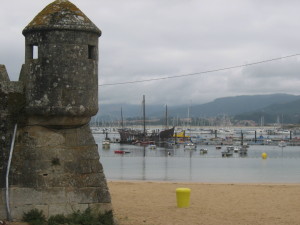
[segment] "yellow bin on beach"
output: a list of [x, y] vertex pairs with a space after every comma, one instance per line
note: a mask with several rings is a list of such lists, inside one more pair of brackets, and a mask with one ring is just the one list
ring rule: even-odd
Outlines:
[[182, 208], [191, 206], [190, 205], [190, 197], [191, 189], [187, 188], [177, 188], [176, 190], [177, 206], [177, 207]]

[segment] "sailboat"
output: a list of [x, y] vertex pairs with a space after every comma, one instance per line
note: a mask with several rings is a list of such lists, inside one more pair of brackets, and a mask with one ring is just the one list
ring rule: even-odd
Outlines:
[[118, 131], [120, 135], [120, 143], [123, 144], [132, 144], [137, 142], [137, 140], [141, 140], [144, 135], [140, 130], [133, 129], [127, 128], [124, 127], [123, 117], [123, 113], [122, 108], [121, 106], [121, 129], [118, 129]]
[[[147, 134], [146, 125], [146, 120], [145, 99], [145, 95], [143, 95], [143, 103], [142, 101], [143, 107], [143, 131], [139, 130], [126, 128], [124, 128], [122, 124], [122, 128], [118, 130], [120, 135], [120, 143], [128, 143], [132, 144], [137, 143], [144, 144], [146, 145], [154, 142], [155, 143], [159, 143], [157, 142], [168, 140], [166, 139], [172, 138], [174, 133], [175, 127], [173, 127], [170, 129], [167, 128], [167, 125], [165, 130], [159, 131], [155, 131], [149, 134]], [[123, 115], [121, 115], [122, 119], [123, 122]]]
[[[190, 111], [190, 107], [188, 107], [188, 120], [189, 126], [190, 136], [187, 137], [189, 137], [187, 141], [188, 142], [185, 142], [184, 147], [185, 149], [189, 149], [193, 150], [191, 149], [196, 149], [196, 147], [197, 147], [195, 143], [193, 143], [190, 137], [191, 135], [191, 122]], [[186, 141], [186, 138], [183, 139]]]

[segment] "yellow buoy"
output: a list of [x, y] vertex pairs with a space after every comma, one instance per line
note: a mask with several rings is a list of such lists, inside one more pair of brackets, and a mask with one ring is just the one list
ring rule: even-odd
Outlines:
[[189, 207], [190, 203], [190, 197], [191, 189], [187, 188], [177, 188], [176, 191], [177, 203], [177, 207], [181, 208], [188, 207]]
[[266, 155], [268, 154], [264, 152], [265, 153], [262, 153], [261, 157], [263, 158], [261, 159], [266, 159], [268, 155]]

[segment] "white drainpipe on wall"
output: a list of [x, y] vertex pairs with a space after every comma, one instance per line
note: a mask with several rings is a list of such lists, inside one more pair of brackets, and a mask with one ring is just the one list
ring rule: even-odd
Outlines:
[[15, 124], [14, 129], [14, 131], [11, 143], [10, 152], [7, 166], [6, 175], [6, 204], [7, 214], [7, 218], [10, 222], [12, 220], [11, 215], [9, 201], [9, 174], [11, 163], [13, 152], [14, 147], [15, 139], [17, 128], [17, 124]]

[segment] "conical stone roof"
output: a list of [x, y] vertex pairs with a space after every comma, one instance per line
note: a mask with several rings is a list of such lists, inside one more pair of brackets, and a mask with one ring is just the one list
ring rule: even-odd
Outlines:
[[77, 30], [93, 32], [97, 33], [100, 37], [101, 33], [100, 29], [84, 14], [84, 13], [68, 0], [56, 0], [47, 6], [27, 25], [23, 31], [24, 35], [30, 31], [39, 30]]

